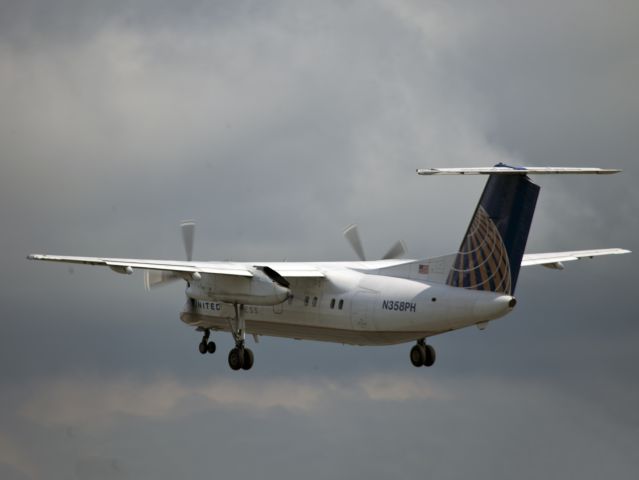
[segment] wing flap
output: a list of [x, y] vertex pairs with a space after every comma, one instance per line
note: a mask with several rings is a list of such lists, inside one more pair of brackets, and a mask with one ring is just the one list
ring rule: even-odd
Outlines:
[[283, 277], [302, 278], [324, 278], [325, 274], [318, 270], [283, 270], [279, 269], [277, 270]]
[[275, 263], [255, 264], [256, 267], [269, 267], [276, 271], [277, 273], [286, 278], [323, 278], [326, 276], [324, 272], [318, 268], [310, 264], [301, 263], [301, 264], [282, 262], [277, 262]]

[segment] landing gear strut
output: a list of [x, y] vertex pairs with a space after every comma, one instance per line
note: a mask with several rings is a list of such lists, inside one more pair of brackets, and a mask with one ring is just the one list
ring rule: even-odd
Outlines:
[[198, 346], [198, 349], [201, 354], [205, 354], [208, 353], [213, 354], [216, 350], [216, 344], [212, 341], [208, 341], [210, 334], [210, 329], [205, 329], [204, 332], [203, 337], [201, 341]]
[[235, 342], [235, 347], [229, 352], [228, 361], [230, 368], [237, 371], [241, 369], [246, 370], [251, 369], [254, 363], [254, 356], [252, 351], [245, 347], [245, 323], [244, 319], [240, 314], [240, 309], [238, 304], [234, 304], [235, 316], [234, 320], [229, 320], [232, 334]]
[[436, 358], [436, 354], [434, 349], [432, 346], [425, 343], [425, 339], [421, 339], [417, 341], [417, 344], [412, 347], [410, 351], [410, 359], [412, 364], [416, 367], [426, 366], [428, 367], [432, 366], [435, 362]]

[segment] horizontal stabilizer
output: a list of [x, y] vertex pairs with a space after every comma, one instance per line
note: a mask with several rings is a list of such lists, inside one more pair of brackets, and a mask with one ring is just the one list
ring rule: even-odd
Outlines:
[[417, 175], [492, 175], [496, 174], [501, 175], [551, 174], [613, 174], [618, 173], [622, 170], [616, 169], [589, 168], [553, 167], [515, 167], [502, 164], [492, 167], [472, 167], [450, 168], [437, 168], [417, 169]]
[[609, 249], [597, 249], [591, 250], [569, 251], [529, 254], [525, 254], [521, 262], [521, 266], [541, 265], [553, 269], [563, 269], [562, 262], [578, 260], [584, 258], [592, 258], [596, 256], [613, 255], [632, 253], [631, 251], [618, 248], [611, 248]]

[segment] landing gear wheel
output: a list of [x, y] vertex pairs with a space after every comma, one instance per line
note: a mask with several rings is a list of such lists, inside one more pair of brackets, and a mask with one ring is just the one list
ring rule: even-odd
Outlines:
[[244, 354], [242, 367], [240, 367], [244, 370], [248, 370], [252, 368], [254, 361], [254, 357], [253, 353], [250, 349], [246, 348], [243, 349]]
[[237, 370], [241, 369], [244, 363], [244, 349], [235, 347], [229, 353], [228, 357], [228, 361], [229, 365], [232, 370]]
[[216, 346], [215, 342], [211, 341], [206, 345], [206, 351], [210, 354], [211, 354], [215, 353], [216, 349]]
[[416, 344], [411, 348], [410, 353], [410, 358], [411, 362], [415, 367], [419, 367], [423, 366], [426, 359], [426, 353], [424, 345]]
[[[210, 329], [204, 329], [198, 328], [198, 331], [203, 331], [204, 333], [201, 341], [198, 346], [198, 349], [201, 354], [206, 354], [207, 352], [212, 353], [215, 351], [215, 344], [208, 341], [210, 334]], [[212, 351], [211, 350], [211, 344], [213, 344]]]
[[430, 345], [425, 345], [425, 355], [424, 366], [428, 367], [432, 366], [435, 362], [436, 358], [436, 353], [434, 348]]

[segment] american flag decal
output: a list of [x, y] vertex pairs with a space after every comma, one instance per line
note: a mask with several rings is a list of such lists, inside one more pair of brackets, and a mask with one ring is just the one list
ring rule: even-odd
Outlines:
[[483, 290], [511, 294], [511, 271], [507, 251], [500, 234], [495, 224], [489, 216], [484, 208], [480, 205], [477, 210], [455, 260], [453, 267], [450, 272], [447, 281], [448, 285], [475, 290]]
[[428, 275], [429, 273], [429, 266], [428, 264], [424, 265], [425, 264], [420, 264], [418, 270], [419, 274]]

